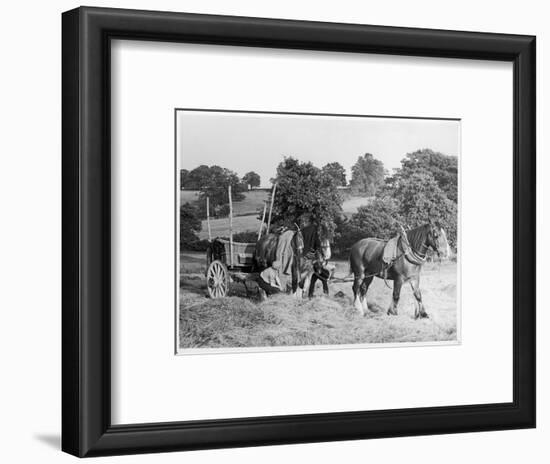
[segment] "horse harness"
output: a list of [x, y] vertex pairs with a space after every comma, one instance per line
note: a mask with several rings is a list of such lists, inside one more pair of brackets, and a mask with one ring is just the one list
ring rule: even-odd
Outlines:
[[424, 251], [423, 255], [414, 251], [410, 245], [406, 237], [406, 233], [400, 236], [399, 242], [402, 252], [388, 263], [382, 265], [382, 268], [377, 272], [363, 276], [366, 278], [377, 276], [381, 273], [386, 286], [391, 289], [387, 282], [387, 272], [399, 259], [403, 257], [413, 265], [420, 265], [424, 264], [427, 258], [426, 252], [429, 247], [424, 243], [421, 245], [424, 247]]

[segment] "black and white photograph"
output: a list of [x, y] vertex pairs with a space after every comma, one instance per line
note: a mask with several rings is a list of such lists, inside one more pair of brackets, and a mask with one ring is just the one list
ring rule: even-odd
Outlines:
[[499, 464], [547, 464], [550, 429], [550, 336], [550, 292], [545, 291], [550, 272], [550, 151], [550, 91], [543, 92], [550, 72], [550, 29], [544, 1], [486, 2], [467, 0], [451, 6], [433, 0], [377, 2], [173, 0], [45, 1], [3, 2], [2, 49], [2, 244], [2, 432], [1, 463], [69, 464], [80, 458], [95, 458], [99, 464], [207, 464], [366, 463], [475, 464], [485, 455]]
[[426, 118], [187, 109], [175, 109], [176, 202], [177, 207], [176, 274], [178, 288], [176, 318], [177, 354], [250, 350], [312, 349], [453, 344], [460, 343], [460, 120], [442, 117]]

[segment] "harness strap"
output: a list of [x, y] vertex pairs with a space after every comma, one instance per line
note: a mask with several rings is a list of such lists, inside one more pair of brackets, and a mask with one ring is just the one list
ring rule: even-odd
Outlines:
[[427, 257], [426, 255], [422, 257], [422, 256], [410, 249], [409, 251], [405, 253], [405, 258], [411, 263], [416, 265], [420, 265], [426, 262]]
[[[403, 250], [403, 254], [407, 260], [411, 263], [416, 265], [420, 265], [424, 263], [427, 258], [426, 254], [422, 255], [422, 254], [416, 252], [412, 247], [408, 241], [406, 234], [402, 234], [400, 238], [401, 247]], [[423, 248], [427, 249], [427, 245], [423, 244]], [[395, 262], [397, 259], [391, 263]]]
[[366, 278], [376, 276], [382, 274], [382, 276], [386, 286], [391, 289], [387, 282], [387, 272], [394, 264], [397, 261], [404, 256], [410, 263], [417, 265], [421, 265], [426, 262], [427, 256], [425, 255], [423, 256], [413, 250], [409, 243], [405, 232], [400, 237], [399, 243], [401, 246], [402, 252], [388, 263], [385, 265], [383, 264], [381, 269], [374, 273], [364, 276]]

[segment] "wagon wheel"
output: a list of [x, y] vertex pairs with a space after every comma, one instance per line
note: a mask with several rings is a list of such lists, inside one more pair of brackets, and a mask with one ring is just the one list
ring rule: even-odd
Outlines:
[[206, 275], [206, 280], [208, 293], [211, 298], [219, 298], [227, 295], [229, 288], [229, 278], [226, 266], [220, 260], [214, 260], [208, 267]]

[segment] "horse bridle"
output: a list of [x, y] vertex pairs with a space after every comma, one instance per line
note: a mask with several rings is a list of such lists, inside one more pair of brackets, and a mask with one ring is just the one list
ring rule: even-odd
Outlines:
[[423, 244], [426, 248], [426, 250], [431, 247], [433, 250], [437, 255], [439, 258], [441, 255], [441, 253], [438, 246], [438, 238], [440, 237], [435, 238], [434, 236], [433, 229], [430, 231], [432, 234], [432, 241], [436, 243], [436, 245], [435, 246]]

